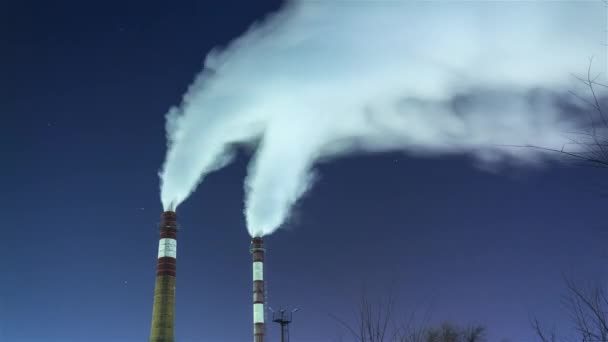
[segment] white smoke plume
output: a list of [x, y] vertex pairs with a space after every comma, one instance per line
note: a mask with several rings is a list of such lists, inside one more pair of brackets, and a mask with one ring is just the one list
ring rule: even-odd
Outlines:
[[167, 116], [168, 152], [161, 174], [161, 197], [165, 209], [173, 209], [189, 196], [206, 175], [230, 162], [234, 145], [251, 144], [257, 149], [246, 180], [245, 213], [250, 234], [256, 236], [272, 233], [288, 218], [291, 207], [311, 186], [314, 179], [312, 170], [316, 162], [349, 153], [388, 151], [401, 151], [412, 154], [468, 153], [483, 162], [494, 162], [506, 159], [527, 162], [537, 161], [540, 157], [535, 150], [507, 148], [501, 145], [536, 145], [558, 148], [569, 142], [565, 134], [575, 123], [562, 117], [556, 98], [571, 89], [575, 83], [572, 74], [585, 73], [589, 56], [595, 56], [594, 68], [604, 71], [605, 9], [601, 2], [383, 1], [328, 1], [291, 1], [279, 12], [258, 23], [224, 49], [212, 51], [207, 57], [204, 69], [187, 91], [180, 106], [171, 109]]

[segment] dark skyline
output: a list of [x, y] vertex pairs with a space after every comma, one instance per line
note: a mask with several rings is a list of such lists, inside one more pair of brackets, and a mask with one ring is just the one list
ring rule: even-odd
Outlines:
[[[0, 341], [140, 341], [148, 339], [152, 306], [160, 206], [158, 174], [165, 152], [164, 113], [178, 101], [202, 65], [206, 52], [237, 37], [254, 21], [280, 6], [280, 1], [218, 4], [188, 1], [172, 4], [61, 1], [3, 5], [0, 111], [5, 125], [2, 138], [4, 194], [1, 200], [6, 245], [2, 254], [9, 262], [0, 289]], [[416, 312], [434, 322], [482, 323], [488, 327], [490, 341], [534, 342], [528, 319], [533, 315], [563, 330], [569, 324], [559, 298], [564, 291], [563, 274], [586, 280], [598, 280], [607, 271], [605, 201], [596, 191], [603, 185], [601, 170], [550, 163], [539, 169], [504, 167], [495, 172], [482, 171], [467, 157], [417, 158], [397, 153], [346, 157], [319, 166], [320, 180], [298, 205], [291, 224], [265, 239], [267, 246], [266, 275], [269, 305], [299, 307], [292, 326], [292, 341], [315, 342], [330, 341], [343, 331], [329, 313], [349, 321], [364, 283], [376, 297], [395, 284], [402, 313]], [[178, 210], [180, 227], [176, 300], [176, 339], [180, 341], [243, 341], [251, 339], [251, 269], [248, 237], [243, 216], [243, 181], [250, 154], [243, 150], [233, 165], [211, 175]], [[270, 337], [275, 339], [279, 328], [269, 323]]]

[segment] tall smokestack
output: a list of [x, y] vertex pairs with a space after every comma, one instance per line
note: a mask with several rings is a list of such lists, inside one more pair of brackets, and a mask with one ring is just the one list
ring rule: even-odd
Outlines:
[[167, 211], [162, 213], [161, 217], [157, 269], [154, 298], [152, 322], [150, 336], [150, 342], [174, 342], [174, 317], [175, 295], [176, 259], [176, 238], [177, 232], [176, 213], [172, 211]]
[[265, 301], [264, 294], [263, 266], [265, 250], [263, 246], [263, 241], [261, 237], [252, 238], [250, 250], [253, 258], [253, 312], [254, 334], [254, 342], [264, 342], [264, 305]]

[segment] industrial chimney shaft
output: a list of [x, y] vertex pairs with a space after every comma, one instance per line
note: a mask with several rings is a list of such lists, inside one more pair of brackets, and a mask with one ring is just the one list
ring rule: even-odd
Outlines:
[[150, 336], [150, 342], [174, 342], [175, 291], [176, 267], [176, 252], [177, 220], [176, 213], [172, 211], [166, 211], [161, 215], [160, 234], [158, 253], [156, 278], [152, 320]]
[[263, 272], [264, 256], [265, 250], [263, 245], [263, 241], [261, 237], [252, 238], [250, 250], [253, 260], [253, 312], [254, 334], [254, 342], [264, 342], [265, 329], [264, 318], [264, 313], [265, 297]]

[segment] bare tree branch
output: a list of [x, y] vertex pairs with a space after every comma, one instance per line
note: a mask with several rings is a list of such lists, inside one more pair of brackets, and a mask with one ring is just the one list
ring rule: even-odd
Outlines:
[[[565, 278], [567, 293], [564, 297], [564, 302], [570, 316], [576, 336], [574, 339], [565, 339], [562, 341], [573, 342], [608, 342], [608, 295], [604, 287], [597, 285], [583, 288], [572, 280]], [[548, 331], [543, 328], [537, 319], [533, 319], [531, 323], [534, 331], [540, 342], [557, 342], [557, 337], [554, 331]]]
[[537, 318], [534, 318], [531, 323], [532, 323], [532, 327], [535, 333], [541, 342], [557, 342], [557, 340], [555, 332], [553, 331], [547, 332], [541, 325], [541, 324]]
[[531, 148], [561, 155], [576, 161], [581, 161], [588, 165], [593, 167], [608, 168], [608, 116], [603, 109], [601, 103], [596, 87], [608, 88], [608, 86], [597, 81], [601, 74], [593, 75], [592, 72], [593, 58], [590, 58], [589, 63], [585, 77], [577, 76], [573, 76], [587, 87], [588, 96], [583, 96], [572, 91], [568, 92], [588, 106], [591, 110], [587, 112], [589, 121], [586, 131], [580, 132], [568, 132], [571, 135], [569, 144], [565, 145], [560, 149], [534, 145], [499, 145], [502, 146]]
[[412, 313], [407, 320], [396, 320], [395, 313], [396, 298], [390, 290], [385, 297], [378, 301], [372, 302], [364, 291], [357, 305], [354, 326], [332, 314], [329, 315], [348, 331], [355, 342], [486, 342], [485, 328], [478, 325], [473, 325], [463, 328], [447, 323], [435, 328], [421, 326], [414, 324], [414, 317]]

